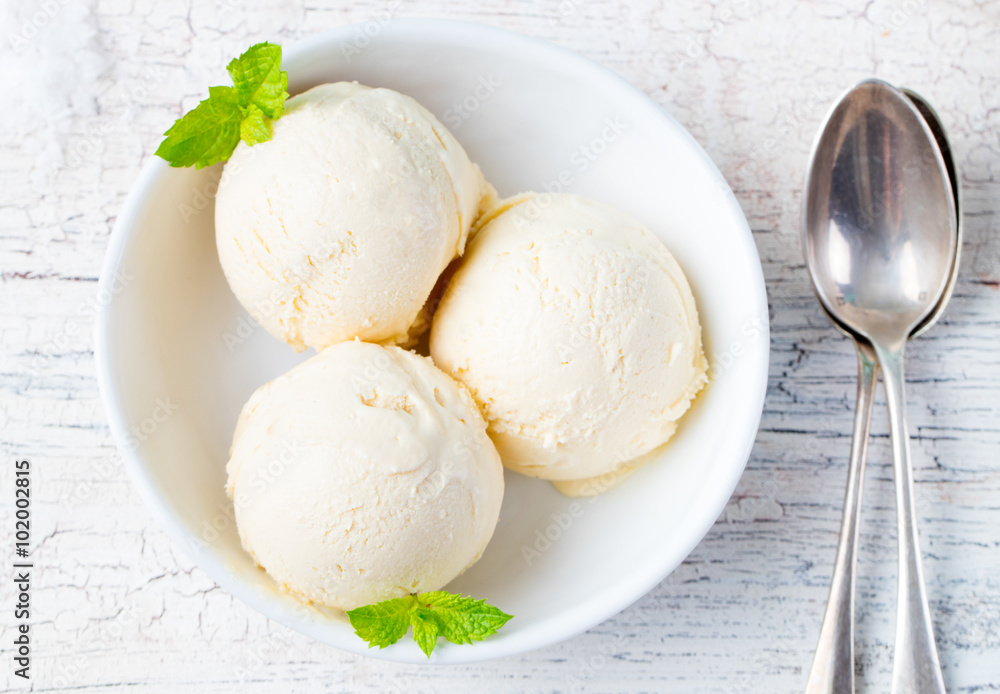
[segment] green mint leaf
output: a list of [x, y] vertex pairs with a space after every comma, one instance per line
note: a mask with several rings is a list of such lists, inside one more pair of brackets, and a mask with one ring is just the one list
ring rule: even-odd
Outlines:
[[175, 167], [195, 166], [199, 169], [227, 159], [232, 153], [240, 139], [241, 112], [235, 90], [230, 87], [210, 87], [208, 99], [204, 100], [194, 109], [179, 119], [164, 133], [165, 138], [155, 153]]
[[429, 659], [440, 635], [455, 644], [470, 644], [494, 634], [513, 617], [481, 600], [441, 591], [435, 591], [384, 601], [350, 610], [347, 614], [356, 633], [372, 647], [384, 648], [396, 642], [405, 635], [409, 627], [413, 627], [413, 639]]
[[263, 42], [255, 45], [229, 63], [227, 69], [234, 82], [234, 87], [210, 87], [209, 97], [174, 123], [155, 153], [176, 167], [194, 166], [201, 168], [229, 159], [241, 139], [251, 146], [271, 139], [271, 121], [280, 117], [284, 112], [284, 103], [287, 98], [288, 75], [281, 68], [282, 49], [280, 45]]
[[410, 619], [413, 629], [413, 639], [425, 654], [429, 658], [436, 645], [440, 624], [434, 612], [425, 608], [415, 607], [410, 614]]
[[282, 50], [280, 45], [263, 42], [252, 46], [244, 53], [230, 62], [227, 68], [235, 86], [240, 105], [245, 107], [256, 106], [268, 118], [277, 119], [284, 113], [284, 101], [288, 98], [287, 90], [288, 80], [287, 72], [281, 70]]
[[368, 643], [370, 648], [377, 646], [381, 649], [395, 643], [406, 634], [410, 625], [410, 613], [416, 606], [416, 599], [413, 595], [407, 597], [388, 600], [373, 604], [356, 608], [347, 612], [352, 626], [358, 636]]
[[440, 591], [419, 594], [417, 600], [435, 613], [441, 625], [441, 635], [455, 644], [468, 644], [475, 640], [481, 640], [495, 633], [513, 617], [492, 606], [487, 604], [485, 600], [476, 600], [472, 598]]
[[252, 104], [242, 110], [243, 114], [243, 118], [240, 124], [240, 138], [250, 146], [252, 146], [271, 139], [271, 122], [256, 105]]

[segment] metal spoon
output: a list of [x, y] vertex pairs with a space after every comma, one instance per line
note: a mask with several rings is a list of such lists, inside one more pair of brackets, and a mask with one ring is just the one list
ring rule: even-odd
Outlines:
[[940, 118], [936, 112], [925, 99], [915, 92], [906, 88], [901, 88], [901, 91], [912, 101], [924, 119], [933, 136], [940, 151], [949, 177], [955, 209], [956, 220], [955, 235], [955, 254], [946, 289], [933, 311], [910, 336], [911, 339], [922, 334], [937, 321], [952, 296], [958, 278], [963, 235], [962, 208], [960, 186], [951, 146]]
[[[856, 342], [859, 374], [857, 397], [842, 521], [830, 591], [819, 639], [804, 694], [846, 694], [854, 691], [854, 586], [861, 499], [873, 401], [878, 368], [874, 351], [865, 339], [852, 333], [824, 308], [824, 312], [839, 330]], [[911, 334], [910, 339], [917, 337], [934, 324], [942, 314], [953, 291], [958, 274], [962, 232], [960, 192], [950, 145], [942, 124], [935, 111], [922, 97], [908, 89], [902, 89], [918, 109], [933, 134], [948, 171], [958, 220], [956, 255], [950, 274], [947, 290], [933, 310]]]
[[[878, 369], [874, 352], [866, 340], [852, 333], [824, 308], [824, 312], [839, 330], [856, 341], [859, 374], [857, 398], [842, 522], [830, 592], [818, 643], [805, 689], [806, 694], [848, 693], [854, 691], [854, 575], [863, 482], [873, 400]], [[950, 146], [942, 124], [936, 113], [924, 99], [910, 90], [902, 89], [922, 114], [934, 136], [948, 171], [958, 219], [958, 245], [946, 292], [934, 309], [910, 335], [911, 339], [921, 334], [937, 321], [947, 305], [957, 278], [962, 231], [959, 187]]]
[[874, 395], [878, 368], [874, 352], [869, 343], [847, 332], [828, 311], [828, 316], [836, 326], [856, 341], [858, 364], [858, 378], [857, 397], [841, 527], [827, 605], [816, 650], [805, 689], [805, 694], [852, 694], [854, 690], [854, 601], [855, 571], [862, 490]]
[[859, 502], [876, 360], [884, 368], [893, 440], [900, 550], [900, 587], [893, 692], [944, 692], [922, 578], [912, 504], [912, 482], [903, 394], [902, 353], [907, 339], [929, 327], [946, 303], [957, 253], [957, 179], [950, 177], [941, 151], [927, 123], [904, 94], [881, 82], [867, 80], [845, 94], [830, 113], [814, 147], [807, 183], [804, 233], [807, 261], [819, 299], [836, 324], [859, 341], [859, 400], [842, 532], [831, 596], [807, 692], [853, 692], [853, 574]]

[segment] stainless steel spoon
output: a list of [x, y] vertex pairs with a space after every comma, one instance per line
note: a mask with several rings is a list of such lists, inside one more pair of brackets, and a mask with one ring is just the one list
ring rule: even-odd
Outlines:
[[953, 264], [949, 274], [948, 284], [944, 293], [931, 313], [911, 335], [911, 339], [920, 335], [935, 323], [943, 312], [953, 293], [958, 278], [963, 237], [961, 190], [951, 147], [941, 119], [936, 112], [925, 99], [915, 92], [906, 88], [901, 88], [901, 91], [913, 102], [924, 119], [934, 138], [941, 154], [948, 174], [955, 208], [956, 224], [955, 231], [956, 235]]
[[858, 362], [858, 387], [842, 519], [830, 590], [819, 639], [804, 694], [854, 694], [854, 618], [855, 572], [863, 480], [878, 367], [873, 349], [867, 341], [854, 335], [841, 326], [830, 313], [826, 312], [836, 327], [855, 340]]
[[[854, 693], [854, 619], [855, 573], [861, 500], [868, 440], [878, 367], [874, 351], [865, 339], [852, 333], [824, 308], [824, 312], [834, 325], [856, 343], [859, 375], [856, 405], [843, 514], [831, 586], [818, 643], [804, 694]], [[955, 259], [950, 274], [947, 290], [933, 310], [911, 334], [910, 339], [917, 337], [933, 325], [943, 312], [953, 291], [958, 274], [962, 232], [960, 189], [949, 141], [939, 117], [933, 109], [922, 97], [908, 89], [902, 89], [918, 109], [934, 136], [948, 172], [956, 210], [958, 236]]]
[[913, 104], [927, 106], [916, 94], [912, 104], [902, 93], [882, 82], [868, 80], [846, 93], [831, 112], [815, 145], [806, 186], [805, 241], [807, 261], [820, 300], [836, 325], [859, 341], [859, 392], [844, 517], [831, 596], [806, 692], [853, 692], [853, 574], [860, 492], [877, 360], [884, 368], [893, 439], [900, 549], [900, 590], [893, 692], [944, 692], [923, 585], [912, 505], [912, 483], [903, 394], [902, 355], [906, 340], [929, 327], [946, 304], [957, 265], [957, 180], [944, 161], [947, 142], [932, 110], [926, 109], [942, 143], [939, 147], [931, 128]]

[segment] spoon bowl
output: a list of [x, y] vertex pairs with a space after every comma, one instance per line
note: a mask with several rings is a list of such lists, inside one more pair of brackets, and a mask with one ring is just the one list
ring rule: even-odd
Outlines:
[[911, 339], [919, 336], [937, 322], [951, 298], [958, 278], [963, 234], [963, 225], [961, 211], [961, 190], [951, 147], [941, 120], [937, 113], [924, 98], [915, 92], [906, 88], [900, 89], [913, 103], [924, 119], [934, 137], [943, 159], [951, 187], [956, 216], [955, 237], [955, 252], [949, 277], [944, 293], [938, 303], [910, 335]]
[[[945, 290], [939, 301], [910, 334], [910, 339], [920, 336], [936, 323], [945, 309], [953, 293], [958, 278], [963, 232], [963, 226], [961, 214], [961, 194], [951, 146], [940, 118], [937, 113], [923, 97], [906, 87], [899, 90], [908, 97], [923, 117], [939, 148], [949, 178], [956, 215], [956, 231], [955, 254]], [[821, 307], [824, 313], [837, 329], [845, 335], [855, 340], [865, 339], [842, 323], [821, 302]]]
[[947, 169], [934, 136], [920, 112], [905, 94], [885, 83], [871, 79], [856, 86], [836, 105], [816, 146], [806, 188], [805, 246], [808, 266], [820, 301], [839, 324], [873, 341], [904, 341], [945, 295], [955, 258], [956, 207], [950, 178], [939, 174]]

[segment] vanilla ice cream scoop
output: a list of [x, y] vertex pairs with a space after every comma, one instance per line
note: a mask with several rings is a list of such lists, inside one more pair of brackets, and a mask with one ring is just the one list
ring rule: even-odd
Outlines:
[[[483, 218], [460, 266], [449, 283], [436, 313], [430, 337], [430, 353], [436, 364], [468, 387], [488, 422], [490, 434], [506, 466], [524, 474], [557, 481], [580, 480], [624, 471], [630, 462], [669, 440], [692, 399], [707, 381], [700, 326], [693, 296], [682, 270], [664, 244], [638, 222], [612, 208], [577, 196], [525, 194], [505, 201]], [[564, 484], [569, 493], [588, 493]], [[595, 489], [607, 488], [607, 477]]]
[[301, 350], [307, 346], [318, 348], [356, 337], [372, 342], [410, 344], [416, 337], [410, 326], [426, 327], [427, 321], [417, 319], [438, 277], [451, 260], [460, 254], [484, 196], [492, 197], [492, 190], [451, 133], [415, 100], [394, 91], [341, 82], [321, 85], [287, 100], [285, 114], [273, 124], [273, 139], [251, 147], [241, 142], [225, 166], [215, 202], [216, 238], [221, 266], [235, 295], [255, 320], [272, 334]]
[[501, 461], [485, 430], [486, 425], [466, 389], [435, 367], [428, 358], [401, 349], [348, 340], [328, 348], [257, 390], [245, 405], [238, 420], [228, 465], [227, 493], [233, 499], [237, 526], [244, 547], [277, 583], [295, 595], [315, 603], [345, 610], [383, 600], [441, 588], [480, 558], [497, 524], [504, 488]]

